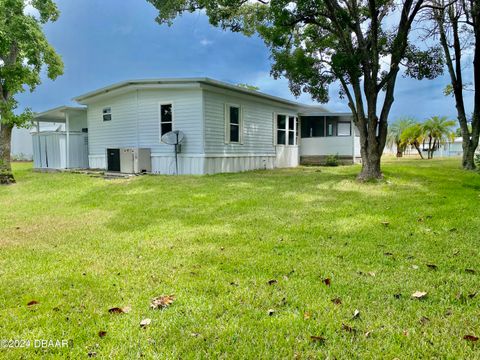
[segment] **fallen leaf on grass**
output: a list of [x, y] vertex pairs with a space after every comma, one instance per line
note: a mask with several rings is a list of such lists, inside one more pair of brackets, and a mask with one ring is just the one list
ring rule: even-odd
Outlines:
[[368, 276], [369, 275], [373, 277], [377, 276], [376, 275], [376, 273], [371, 271], [372, 272], [368, 272]]
[[326, 339], [322, 336], [310, 336], [311, 341], [315, 342], [324, 343]]
[[267, 312], [269, 316], [272, 316], [275, 312], [275, 310], [273, 309], [269, 309]]
[[433, 270], [437, 270], [438, 268], [438, 266], [434, 264], [428, 264], [426, 265], [429, 269]]
[[331, 299], [332, 303], [336, 305], [338, 305], [342, 304], [342, 302], [340, 298], [333, 298], [335, 299]]
[[417, 270], [419, 269], [419, 266], [415, 265], [412, 265], [412, 269]]
[[331, 284], [331, 280], [330, 278], [326, 278], [322, 281], [326, 286], [330, 286]]
[[27, 303], [27, 306], [31, 307], [30, 306], [38, 305], [39, 303], [39, 302], [35, 300], [31, 300], [31, 301]]
[[428, 317], [422, 316], [419, 321], [420, 323], [420, 324], [424, 325], [428, 323], [431, 320]]
[[171, 305], [174, 301], [176, 296], [172, 295], [163, 295], [152, 299], [150, 307], [153, 309], [162, 309], [166, 308]]
[[473, 269], [471, 269], [467, 268], [466, 270], [465, 268], [465, 272], [470, 274], [474, 274], [477, 272]]
[[88, 357], [96, 357], [97, 353], [92, 351], [90, 352], [88, 352]]
[[381, 224], [385, 227], [387, 227], [391, 224], [389, 222], [385, 221], [381, 222]]
[[143, 328], [144, 328], [151, 324], [151, 319], [147, 318], [143, 319], [140, 323], [140, 327]]
[[304, 320], [307, 320], [311, 318], [311, 316], [310, 312], [304, 312]]
[[107, 334], [107, 332], [105, 331], [99, 331], [98, 334], [99, 337], [102, 338], [106, 336]]
[[417, 292], [414, 292], [411, 296], [412, 298], [417, 299], [423, 299], [427, 296], [427, 292], [415, 291]]
[[131, 307], [129, 306], [127, 306], [122, 308], [118, 307], [114, 307], [109, 309], [108, 312], [111, 313], [118, 314], [129, 313], [131, 311]]
[[198, 337], [201, 335], [198, 333], [191, 333], [190, 335], [193, 337]]
[[348, 325], [342, 323], [342, 330], [344, 330], [350, 333], [355, 333], [358, 331], [355, 328], [351, 327]]
[[273, 285], [279, 282], [275, 279], [272, 279], [268, 281], [267, 284], [269, 285]]
[[463, 339], [468, 341], [475, 342], [479, 340], [479, 338], [477, 336], [473, 335], [465, 335], [463, 338]]
[[355, 309], [352, 319], [355, 319], [360, 317], [360, 311], [357, 309]]
[[366, 338], [369, 338], [373, 331], [374, 330], [370, 330], [366, 332], [365, 335]]
[[450, 316], [454, 313], [453, 312], [451, 309], [447, 309], [447, 310], [444, 315], [446, 316]]

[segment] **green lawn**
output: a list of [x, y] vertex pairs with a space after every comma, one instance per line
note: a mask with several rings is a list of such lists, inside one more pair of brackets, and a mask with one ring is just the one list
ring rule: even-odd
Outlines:
[[[391, 160], [384, 163], [385, 182], [361, 184], [354, 180], [359, 167], [318, 168], [314, 167], [198, 177], [145, 176], [126, 180], [105, 180], [78, 174], [32, 172], [30, 164], [14, 164], [18, 185], [0, 188], [0, 339], [72, 339], [71, 348], [0, 349], [0, 358], [87, 358], [89, 352], [99, 358], [250, 358], [254, 359], [307, 358], [353, 359], [392, 358], [480, 359], [480, 343], [463, 340], [464, 335], [480, 335], [480, 175], [459, 170], [459, 159], [425, 161]], [[176, 294], [175, 303], [163, 310], [150, 310], [150, 299], [163, 294]], [[129, 314], [109, 314], [108, 308], [131, 306]], [[410, 298], [416, 290], [429, 293], [422, 301]], [[153, 320], [146, 329], [138, 325], [144, 317]], [[312, 341], [311, 336], [323, 336], [324, 341]], [[106, 336], [99, 338], [98, 331], [106, 331]], [[361, 316], [352, 318], [356, 308]], [[341, 304], [332, 303], [335, 298], [341, 299]], [[27, 306], [34, 299], [39, 304]], [[331, 278], [330, 287], [323, 282]]]

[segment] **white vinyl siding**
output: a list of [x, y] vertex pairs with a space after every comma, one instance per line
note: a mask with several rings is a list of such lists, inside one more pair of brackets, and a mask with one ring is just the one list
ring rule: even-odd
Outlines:
[[[173, 155], [173, 150], [172, 146], [161, 143], [160, 138], [159, 113], [160, 109], [159, 104], [168, 102], [173, 104], [175, 129], [185, 132], [185, 141], [182, 147], [182, 154], [199, 154], [203, 152], [203, 126], [202, 103], [202, 93], [200, 89], [144, 89], [136, 90], [100, 101], [89, 104], [88, 109], [89, 144], [89, 155], [93, 157], [98, 156], [104, 156], [107, 148], [137, 147], [144, 148], [150, 148], [152, 155], [157, 154]], [[102, 109], [106, 107], [112, 107], [113, 117], [112, 121], [103, 122]]]
[[[254, 95], [244, 96], [240, 96], [227, 92], [220, 93], [209, 90], [204, 90], [205, 126], [205, 155], [212, 155], [235, 156], [246, 155], [268, 155], [275, 156], [276, 152], [274, 142], [274, 128], [272, 120], [272, 113], [277, 112], [284, 112], [291, 113], [295, 110], [285, 108], [281, 105], [270, 104], [257, 100]], [[241, 112], [242, 126], [240, 143], [228, 143], [227, 130], [226, 109], [228, 104], [235, 104], [241, 108]]]

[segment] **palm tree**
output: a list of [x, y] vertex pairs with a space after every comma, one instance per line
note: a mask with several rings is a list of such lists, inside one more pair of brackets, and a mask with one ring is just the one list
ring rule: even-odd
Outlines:
[[422, 127], [425, 134], [424, 140], [423, 142], [425, 147], [425, 143], [428, 139], [428, 146], [427, 151], [428, 155], [428, 159], [432, 159], [435, 151], [438, 150], [439, 146], [454, 138], [454, 132], [450, 129], [455, 126], [456, 122], [445, 117], [434, 116], [424, 122]]
[[422, 152], [420, 148], [421, 143], [424, 141], [424, 130], [422, 125], [418, 123], [413, 123], [402, 132], [400, 136], [400, 140], [401, 146], [405, 147], [409, 145], [415, 147], [421, 158], [424, 159]]
[[407, 145], [402, 143], [401, 138], [401, 134], [408, 128], [415, 123], [415, 120], [411, 118], [400, 118], [391, 124], [388, 129], [387, 140], [387, 145], [390, 147], [396, 146], [397, 152], [396, 157], [402, 157]]

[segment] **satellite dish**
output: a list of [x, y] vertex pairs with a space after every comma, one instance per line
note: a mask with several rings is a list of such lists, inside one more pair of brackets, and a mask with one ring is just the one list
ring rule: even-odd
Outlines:
[[183, 140], [184, 138], [184, 134], [182, 131], [178, 130], [174, 130], [166, 133], [161, 137], [161, 141], [166, 144], [171, 145], [176, 145], [180, 144]]
[[175, 146], [174, 147], [175, 153], [175, 163], [176, 175], [178, 175], [178, 154], [180, 149], [180, 145], [184, 139], [184, 134], [182, 131], [178, 130], [174, 130], [166, 133], [161, 137], [161, 141], [166, 144]]

